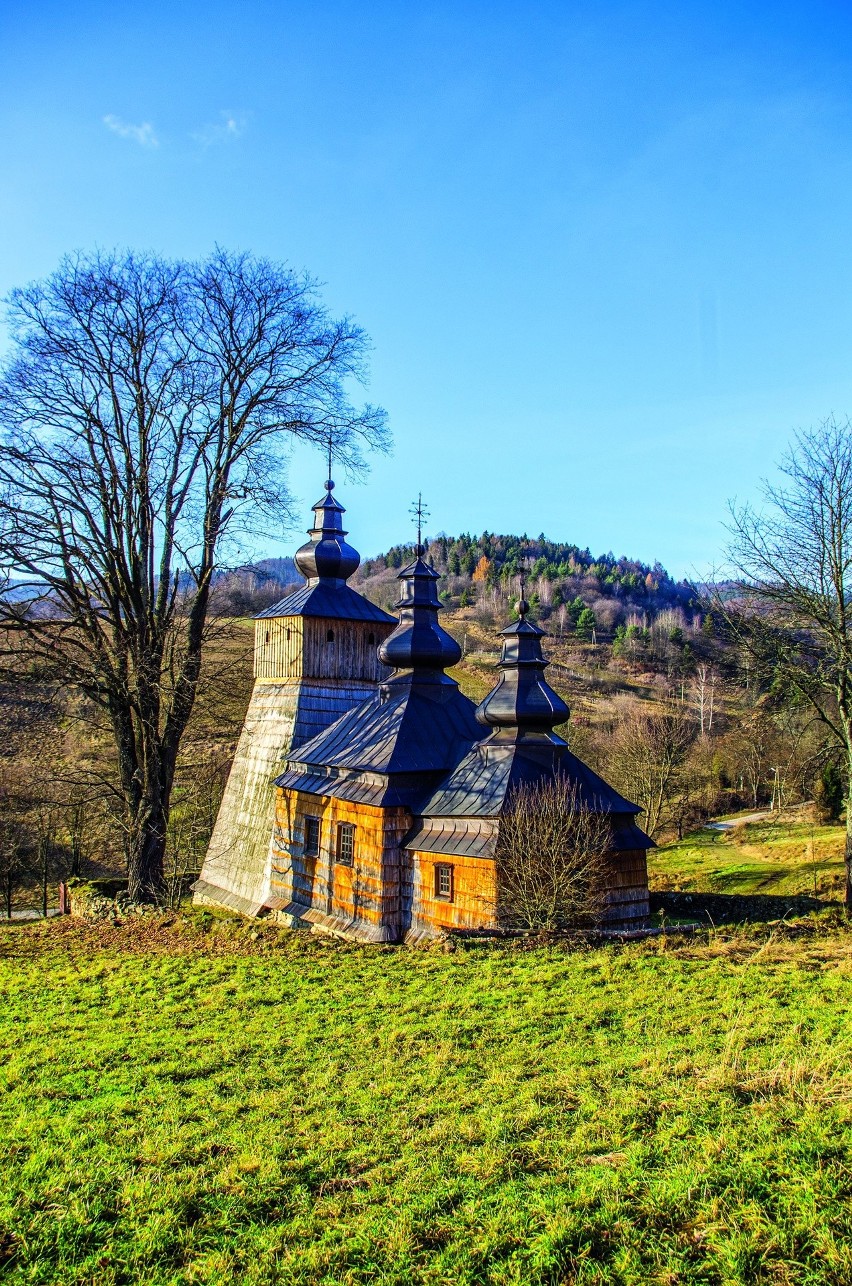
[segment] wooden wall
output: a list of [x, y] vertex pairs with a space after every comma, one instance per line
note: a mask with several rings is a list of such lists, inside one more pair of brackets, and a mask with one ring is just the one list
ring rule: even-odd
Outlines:
[[[497, 923], [495, 913], [496, 895], [495, 862], [491, 859], [415, 852], [408, 874], [411, 886], [411, 909], [409, 931], [414, 934], [423, 933], [429, 930], [495, 928]], [[435, 895], [435, 864], [447, 864], [453, 867], [453, 898], [450, 902]]]
[[607, 906], [603, 923], [608, 926], [625, 925], [642, 921], [650, 915], [648, 886], [647, 855], [646, 850], [632, 850], [612, 854], [608, 857], [607, 890]]
[[[490, 929], [498, 927], [496, 869], [493, 859], [407, 851], [399, 847], [412, 821], [405, 808], [384, 809], [296, 792], [278, 790], [272, 856], [271, 892], [280, 905], [304, 907], [305, 919], [348, 936], [366, 936], [369, 940], [392, 942], [451, 929]], [[649, 915], [646, 853], [642, 850], [613, 854], [608, 861], [606, 926], [636, 924]], [[354, 864], [348, 867], [336, 861], [337, 824], [344, 821], [356, 825]], [[320, 853], [316, 858], [304, 857], [305, 815], [317, 816], [321, 819]], [[438, 863], [452, 866], [453, 897], [449, 900], [436, 896], [435, 868]]]
[[294, 616], [255, 620], [254, 673], [258, 681], [278, 681], [303, 677], [336, 679], [343, 678], [378, 682], [389, 676], [390, 671], [379, 662], [377, 651], [379, 645], [395, 627], [395, 623], [349, 621]]
[[[276, 804], [276, 821], [272, 849], [272, 894], [281, 901], [296, 904], [342, 923], [358, 920], [369, 926], [387, 928], [386, 941], [398, 940], [401, 905], [400, 874], [400, 841], [412, 822], [403, 808], [385, 809], [296, 792], [278, 790]], [[355, 853], [352, 867], [336, 861], [337, 827], [340, 822], [355, 825]], [[320, 818], [319, 856], [310, 859], [304, 855], [305, 818], [308, 814]]]

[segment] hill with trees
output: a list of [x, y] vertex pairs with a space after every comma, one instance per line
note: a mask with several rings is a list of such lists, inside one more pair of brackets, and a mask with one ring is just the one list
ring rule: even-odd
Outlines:
[[[521, 576], [533, 618], [546, 621], [561, 634], [579, 631], [581, 637], [612, 636], [619, 626], [641, 625], [644, 629], [663, 611], [693, 612], [701, 609], [695, 589], [686, 581], [676, 582], [659, 562], [651, 565], [609, 552], [597, 555], [577, 544], [553, 541], [542, 535], [536, 538], [485, 532], [479, 536], [442, 534], [426, 542], [426, 557], [441, 577], [440, 595], [447, 607], [477, 606], [477, 618], [490, 625], [508, 618], [519, 593]], [[363, 563], [355, 579], [364, 593], [387, 606], [395, 597], [395, 574], [413, 555], [412, 545], [403, 544]]]

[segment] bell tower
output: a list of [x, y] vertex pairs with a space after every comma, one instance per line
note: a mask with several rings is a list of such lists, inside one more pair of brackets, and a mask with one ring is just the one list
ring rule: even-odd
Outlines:
[[346, 541], [342, 523], [344, 508], [333, 495], [334, 483], [329, 477], [323, 497], [313, 506], [314, 518], [308, 541], [296, 553], [295, 562], [307, 583], [255, 619], [254, 672], [255, 682], [245, 721], [199, 880], [193, 886], [195, 904], [220, 906], [257, 916], [270, 897], [271, 857], [275, 808], [275, 780], [292, 751], [325, 729], [353, 707], [370, 697], [390, 672], [378, 658], [378, 648], [398, 622], [350, 587], [347, 582], [360, 563], [360, 555]]

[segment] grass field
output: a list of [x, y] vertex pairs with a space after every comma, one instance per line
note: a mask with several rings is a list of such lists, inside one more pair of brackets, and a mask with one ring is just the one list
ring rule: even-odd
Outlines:
[[852, 938], [831, 913], [820, 919], [729, 934], [573, 951], [559, 945], [467, 947], [452, 952], [365, 948], [203, 916], [84, 927], [68, 920], [0, 931], [2, 1094], [0, 1098], [0, 1276], [13, 1283], [116, 1283], [442, 1283], [845, 1283], [852, 1279]]
[[734, 826], [730, 831], [719, 831], [703, 828], [685, 837], [682, 841], [664, 846], [649, 853], [649, 877], [652, 888], [737, 894], [804, 894], [830, 900], [843, 898], [845, 825], [819, 826], [789, 815], [777, 820], [773, 819]]

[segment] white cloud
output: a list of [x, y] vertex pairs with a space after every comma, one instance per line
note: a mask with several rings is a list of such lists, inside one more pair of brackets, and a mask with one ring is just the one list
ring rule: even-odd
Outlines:
[[248, 121], [247, 115], [241, 112], [221, 111], [219, 122], [208, 124], [192, 134], [194, 140], [205, 147], [239, 138], [245, 132]]
[[155, 148], [160, 144], [152, 125], [148, 121], [136, 126], [123, 121], [115, 115], [109, 114], [102, 118], [107, 128], [121, 137], [131, 139], [143, 147], [150, 148]]

